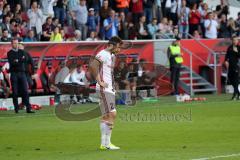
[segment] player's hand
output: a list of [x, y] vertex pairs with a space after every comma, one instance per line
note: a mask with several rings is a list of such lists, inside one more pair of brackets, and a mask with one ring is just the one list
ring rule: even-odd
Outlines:
[[229, 69], [229, 62], [225, 61], [225, 65], [227, 70]]
[[108, 84], [102, 81], [99, 83], [100, 86], [104, 88], [108, 88]]

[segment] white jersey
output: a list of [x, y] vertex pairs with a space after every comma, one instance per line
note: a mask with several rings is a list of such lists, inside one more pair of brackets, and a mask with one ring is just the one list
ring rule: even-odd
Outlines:
[[[113, 72], [115, 57], [115, 55], [110, 53], [109, 51], [103, 50], [97, 54], [95, 58], [101, 62], [100, 71], [99, 70], [101, 80], [108, 84], [108, 87], [103, 90], [107, 92], [111, 92], [113, 93], [115, 92], [114, 85]], [[100, 86], [97, 82], [96, 89], [99, 90], [100, 90]]]

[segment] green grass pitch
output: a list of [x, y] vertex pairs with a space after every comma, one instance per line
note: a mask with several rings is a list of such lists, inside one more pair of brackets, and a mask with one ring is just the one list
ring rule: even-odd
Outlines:
[[[83, 122], [70, 122], [62, 121], [55, 116], [54, 111], [54, 107], [45, 107], [34, 115], [28, 115], [22, 111], [17, 115], [9, 111], [0, 112], [0, 160], [187, 160], [224, 155], [240, 154], [240, 101], [229, 101], [230, 95], [211, 96], [207, 96], [208, 100], [204, 102], [176, 103], [174, 97], [160, 97], [158, 102], [154, 102], [148, 103], [139, 101], [135, 107], [117, 106], [118, 115], [112, 135], [112, 142], [121, 147], [121, 150], [113, 151], [99, 151], [100, 142], [99, 119]], [[96, 104], [77, 106], [73, 107], [73, 112], [83, 111], [95, 106]], [[240, 159], [240, 155], [227, 158], [213, 158], [216, 159], [226, 159], [235, 160]]]

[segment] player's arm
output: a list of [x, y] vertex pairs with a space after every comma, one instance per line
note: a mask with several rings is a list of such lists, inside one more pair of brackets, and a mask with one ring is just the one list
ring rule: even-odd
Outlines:
[[101, 61], [95, 58], [94, 58], [91, 63], [89, 67], [90, 67], [91, 72], [93, 76], [96, 80], [99, 85], [105, 88], [109, 87], [108, 86], [105, 82], [101, 80], [100, 74], [99, 72], [101, 63], [102, 63]]

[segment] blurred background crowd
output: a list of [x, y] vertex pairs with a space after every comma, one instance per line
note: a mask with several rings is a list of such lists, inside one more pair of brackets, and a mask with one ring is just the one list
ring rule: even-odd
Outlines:
[[1, 42], [9, 42], [14, 36], [25, 42], [42, 41], [51, 41], [55, 42], [68, 41], [86, 41], [106, 40], [113, 36], [117, 35], [123, 39], [163, 39], [179, 37], [184, 38], [228, 38], [234, 35], [239, 35], [240, 31], [240, 12], [237, 20], [228, 16], [229, 13], [228, 0], [219, 0], [219, 5], [215, 8], [209, 8], [208, 4], [201, 0], [86, 0], [10, 0], [0, 0], [0, 32]]

